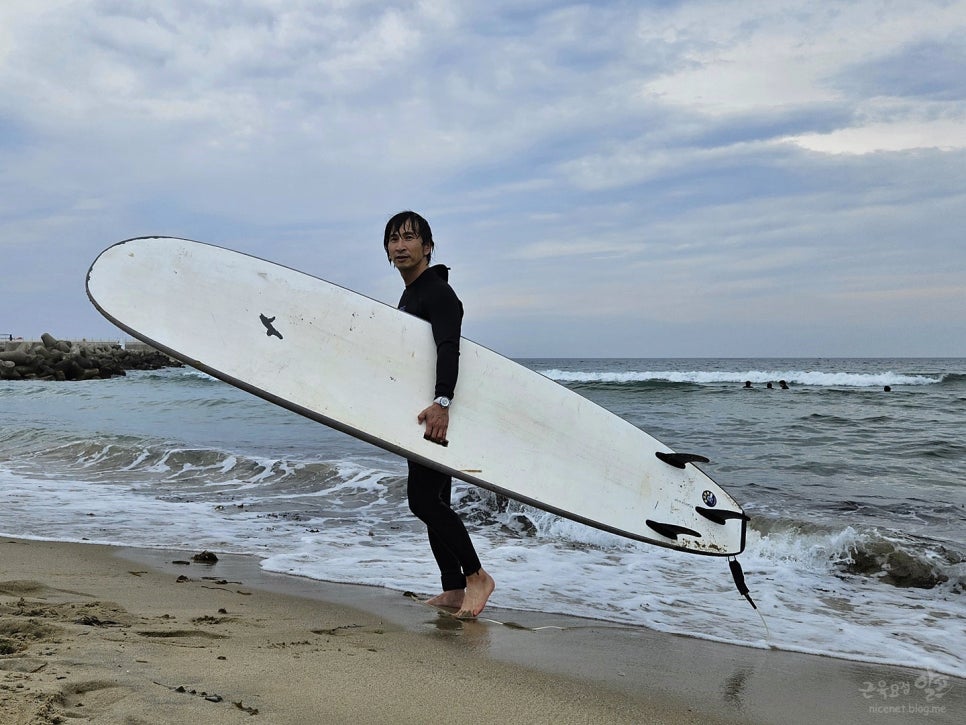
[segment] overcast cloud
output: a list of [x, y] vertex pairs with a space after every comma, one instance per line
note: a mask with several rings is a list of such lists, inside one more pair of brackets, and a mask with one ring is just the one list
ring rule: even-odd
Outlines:
[[391, 213], [413, 207], [433, 223], [438, 260], [452, 266], [451, 281], [467, 307], [464, 335], [510, 356], [966, 356], [966, 0], [707, 2], [373, 2], [270, 0], [59, 1], [5, 0], [0, 6], [0, 331], [25, 336], [108, 337], [120, 334], [97, 314], [84, 295], [85, 270], [103, 248], [125, 238], [153, 234], [180, 236], [227, 246], [295, 267], [395, 305], [402, 283], [381, 252], [382, 227]]

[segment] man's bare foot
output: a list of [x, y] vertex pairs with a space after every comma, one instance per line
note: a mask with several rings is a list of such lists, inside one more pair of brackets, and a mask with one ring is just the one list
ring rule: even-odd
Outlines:
[[467, 585], [462, 604], [455, 616], [459, 618], [473, 618], [478, 616], [484, 609], [489, 597], [495, 589], [495, 582], [492, 577], [481, 568], [477, 573], [466, 577]]
[[459, 609], [463, 603], [465, 594], [464, 590], [458, 589], [454, 590], [447, 590], [425, 602], [430, 605], [435, 606]]

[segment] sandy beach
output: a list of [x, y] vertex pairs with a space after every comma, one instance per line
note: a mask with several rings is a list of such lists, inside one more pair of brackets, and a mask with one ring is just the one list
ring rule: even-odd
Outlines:
[[782, 652], [738, 647], [575, 618], [488, 608], [479, 621], [461, 622], [402, 593], [263, 573], [255, 558], [221, 555], [214, 565], [192, 560], [200, 552], [120, 549], [95, 545], [29, 541], [0, 538], [0, 721], [6, 725], [78, 722], [105, 723], [416, 723], [465, 720], [519, 723], [676, 723], [961, 722], [966, 710], [966, 682], [946, 677], [930, 701], [920, 671]]

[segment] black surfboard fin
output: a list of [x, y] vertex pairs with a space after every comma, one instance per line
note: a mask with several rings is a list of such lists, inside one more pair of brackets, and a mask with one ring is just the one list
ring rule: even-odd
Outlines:
[[720, 510], [696, 506], [694, 511], [713, 522], [722, 525], [726, 524], [728, 520], [737, 519], [741, 519], [747, 521], [751, 519], [746, 514], [740, 511]]
[[702, 455], [686, 453], [667, 453], [659, 451], [654, 454], [658, 459], [672, 466], [680, 469], [684, 469], [687, 463], [709, 463], [710, 459]]
[[658, 522], [649, 519], [645, 521], [646, 525], [661, 535], [674, 540], [677, 540], [678, 535], [686, 535], [700, 538], [701, 534], [698, 532], [683, 526], [675, 524]]

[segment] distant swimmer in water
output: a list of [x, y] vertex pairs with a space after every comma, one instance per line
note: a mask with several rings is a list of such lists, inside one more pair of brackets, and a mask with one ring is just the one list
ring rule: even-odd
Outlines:
[[887, 385], [885, 385], [883, 389], [885, 393], [886, 392], [891, 392], [891, 386]]
[[779, 385], [781, 389], [786, 390], [790, 388], [785, 380], [779, 380]]
[[752, 384], [751, 381], [745, 381], [744, 386], [745, 389], [750, 389], [752, 388]]
[[773, 384], [770, 382], [768, 382], [766, 386], [767, 389], [773, 389]]

